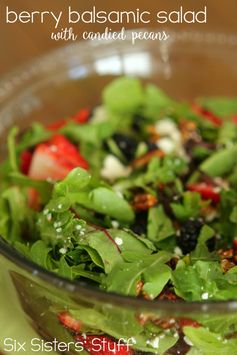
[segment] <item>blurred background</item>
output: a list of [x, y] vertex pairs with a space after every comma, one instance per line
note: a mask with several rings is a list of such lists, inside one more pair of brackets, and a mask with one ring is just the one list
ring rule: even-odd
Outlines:
[[[54, 26], [52, 19], [48, 19], [43, 25], [38, 22], [34, 24], [23, 24], [19, 23], [13, 24], [5, 24], [5, 8], [9, 5], [9, 9], [18, 12], [25, 11], [44, 10], [57, 12], [66, 10], [69, 5], [79, 12], [87, 10], [96, 5], [97, 10], [116, 11], [123, 11], [134, 10], [137, 8], [155, 13], [162, 10], [169, 11], [177, 10], [182, 5], [185, 10], [197, 10], [202, 9], [206, 5], [208, 9], [208, 24], [169, 24], [166, 28], [179, 29], [196, 30], [232, 33], [237, 33], [237, 23], [236, 19], [237, 11], [237, 0], [210, 0], [206, 1], [202, 0], [172, 0], [168, 1], [162, 0], [120, 0], [119, 2], [104, 0], [97, 1], [93, 0], [1, 0], [0, 5], [0, 77], [15, 67], [54, 48], [65, 45], [66, 41], [57, 41], [51, 40], [50, 36]], [[80, 34], [86, 30], [103, 32], [106, 26], [97, 24], [95, 25], [81, 23], [74, 26], [74, 31], [80, 41]], [[109, 26], [114, 30], [118, 30], [122, 27], [120, 24]], [[68, 27], [65, 18], [60, 27]], [[136, 28], [138, 25], [127, 25], [126, 28]], [[154, 22], [145, 27], [154, 27], [156, 22]]]

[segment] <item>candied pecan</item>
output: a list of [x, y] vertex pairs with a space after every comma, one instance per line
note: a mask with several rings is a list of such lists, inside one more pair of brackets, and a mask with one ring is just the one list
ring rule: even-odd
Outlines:
[[234, 255], [234, 250], [232, 249], [227, 249], [225, 250], [221, 249], [218, 251], [219, 257], [220, 255], [221, 260], [226, 259], [232, 259]]
[[139, 296], [140, 295], [144, 284], [142, 280], [139, 280], [136, 285], [136, 296]]
[[155, 324], [163, 329], [167, 329], [176, 328], [177, 324], [176, 319], [174, 318], [169, 317], [166, 317], [162, 318], [156, 319], [154, 320], [154, 324]]
[[156, 127], [151, 125], [152, 126], [148, 126], [146, 130], [147, 130], [147, 131], [151, 136], [151, 140], [152, 142], [156, 142], [159, 138], [160, 140], [160, 136], [156, 129]]
[[181, 299], [180, 297], [179, 297], [173, 292], [167, 288], [165, 288], [156, 299], [159, 300], [164, 300], [175, 301]]
[[182, 137], [185, 142], [191, 139], [195, 141], [199, 141], [200, 139], [200, 138], [197, 131], [197, 126], [196, 122], [183, 119], [180, 122], [179, 126], [182, 136]]
[[190, 318], [179, 318], [177, 322], [178, 322], [178, 324], [182, 331], [183, 327], [187, 326], [194, 327], [196, 328], [201, 326], [198, 322]]
[[234, 248], [230, 248], [232, 249], [225, 249], [227, 250], [220, 249], [218, 252], [220, 258], [220, 262], [222, 270], [225, 273], [232, 268], [237, 265], [237, 250]]
[[164, 157], [164, 152], [158, 149], [156, 149], [149, 152], [134, 160], [132, 164], [133, 168], [140, 168], [148, 164], [152, 158], [156, 156], [156, 157], [160, 158]]
[[135, 196], [133, 202], [133, 206], [135, 210], [139, 211], [143, 211], [147, 210], [157, 204], [158, 201], [156, 197], [148, 193], [140, 193], [136, 195]]
[[225, 273], [231, 269], [231, 268], [235, 266], [235, 265], [236, 264], [231, 261], [227, 259], [222, 259], [221, 262], [221, 268], [224, 273]]
[[236, 253], [237, 253], [237, 239], [236, 237], [233, 241], [233, 248]]
[[137, 315], [137, 319], [140, 325], [141, 324], [143, 327], [151, 318], [151, 316], [147, 314], [141, 313]]

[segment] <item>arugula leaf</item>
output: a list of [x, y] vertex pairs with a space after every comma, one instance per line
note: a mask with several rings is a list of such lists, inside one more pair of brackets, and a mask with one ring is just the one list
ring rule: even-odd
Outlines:
[[54, 191], [54, 196], [66, 196], [67, 194], [76, 192], [82, 190], [86, 187], [87, 187], [91, 180], [91, 175], [84, 169], [80, 168], [76, 168], [72, 170], [71, 170], [64, 180], [55, 184]]
[[103, 262], [103, 265], [106, 273], [109, 273], [112, 269], [118, 263], [122, 261], [122, 259], [119, 251], [114, 242], [109, 238], [108, 234], [102, 231], [93, 231], [95, 232], [86, 233], [83, 237], [82, 235], [79, 242], [82, 246], [83, 244], [87, 245], [96, 251], [100, 257]]
[[219, 176], [220, 177], [224, 176], [232, 171], [236, 164], [237, 160], [237, 144], [233, 145], [233, 146], [221, 149], [216, 152], [206, 159], [200, 166], [200, 170], [210, 176], [213, 177]]
[[71, 280], [73, 279], [72, 267], [69, 266], [65, 258], [65, 256], [63, 256], [60, 258], [58, 271], [57, 271], [59, 275], [68, 279]]
[[[118, 264], [113, 268], [105, 281], [108, 292], [109, 291], [120, 293], [127, 295], [136, 296], [136, 287], [138, 282], [142, 280], [146, 280], [144, 286], [145, 286], [147, 282], [147, 292], [150, 298], [155, 298], [161, 291], [167, 282], [168, 280], [168, 265], [165, 269], [164, 263], [170, 259], [170, 254], [162, 251], [155, 254], [148, 256], [144, 256], [142, 260], [135, 261], [130, 263], [128, 262], [122, 262]], [[124, 275], [127, 277], [124, 280]]]
[[132, 234], [130, 231], [119, 230], [115, 229], [109, 229], [108, 231], [111, 236], [118, 245], [122, 253], [131, 251], [132, 252], [133, 252], [135, 256], [139, 253], [143, 254], [144, 255], [149, 255], [155, 249], [152, 243], [148, 245], [145, 238], [141, 238]]
[[150, 84], [146, 86], [145, 91], [145, 92], [144, 115], [149, 118], [156, 119], [160, 117], [164, 114], [165, 111], [168, 111], [173, 104], [173, 101], [160, 89], [154, 85]]
[[235, 142], [237, 137], [237, 126], [233, 122], [227, 121], [223, 123], [223, 124], [220, 128], [218, 134], [218, 138], [217, 143], [221, 145], [227, 145], [231, 143], [231, 142]]
[[18, 171], [17, 157], [16, 154], [16, 147], [15, 140], [18, 133], [18, 129], [17, 127], [13, 127], [10, 131], [8, 135], [7, 143], [8, 147], [9, 160], [10, 166], [12, 171]]
[[145, 294], [149, 295], [149, 298], [153, 299], [157, 297], [170, 279], [171, 275], [171, 270], [167, 265], [163, 264], [158, 264], [160, 265], [153, 265], [148, 268], [147, 269], [143, 274], [144, 281], [143, 292], [145, 292]]
[[45, 128], [45, 126], [37, 122], [34, 122], [31, 127], [27, 132], [23, 134], [20, 141], [17, 146], [17, 151], [18, 153], [28, 148], [29, 148], [33, 147], [42, 142], [46, 141], [51, 137], [52, 133], [53, 132], [51, 132]]
[[97, 250], [93, 248], [88, 245], [84, 245], [80, 244], [80, 248], [84, 249], [88, 254], [95, 265], [103, 269], [104, 268], [104, 264], [102, 259]]
[[41, 202], [44, 204], [48, 202], [50, 198], [52, 191], [53, 187], [52, 183], [49, 182], [44, 180], [40, 181], [41, 180], [34, 180], [25, 175], [22, 174], [18, 172], [13, 172], [9, 174], [9, 178], [12, 183], [19, 186], [20, 187], [32, 187], [38, 191], [40, 195], [41, 199]]
[[211, 97], [207, 98], [199, 98], [197, 101], [201, 106], [219, 116], [225, 118], [237, 114], [237, 102], [236, 98], [218, 97]]
[[185, 299], [190, 301], [217, 300], [221, 300], [234, 299], [237, 291], [237, 275], [236, 270], [223, 274], [218, 261], [207, 261], [197, 260], [193, 265], [186, 265], [182, 260], [178, 262], [175, 270], [172, 274], [172, 280], [176, 294]]
[[2, 221], [2, 232], [7, 234], [2, 235], [11, 242], [20, 241], [23, 236], [25, 232], [31, 236], [35, 236], [35, 221], [36, 213], [28, 207], [27, 199], [24, 193], [17, 186], [13, 186], [8, 188], [4, 190], [1, 197], [3, 210]]
[[196, 247], [194, 251], [190, 253], [190, 259], [192, 263], [196, 261], [197, 260], [219, 260], [219, 258], [214, 254], [216, 253], [210, 253], [207, 246], [206, 242], [211, 238], [214, 236], [215, 232], [212, 228], [207, 225], [204, 225], [201, 230], [198, 239]]
[[93, 190], [90, 194], [90, 199], [92, 203], [93, 207], [96, 211], [110, 216], [117, 219], [129, 223], [133, 223], [135, 216], [132, 208], [126, 200], [114, 191], [106, 188], [100, 187]]
[[53, 269], [52, 268], [51, 259], [49, 255], [51, 248], [46, 245], [42, 240], [37, 240], [32, 246], [30, 250], [30, 257], [32, 261], [41, 266], [49, 270]]
[[171, 221], [166, 215], [162, 206], [157, 206], [149, 209], [148, 218], [148, 228], [147, 235], [150, 240], [154, 242], [159, 242], [167, 238], [175, 233], [175, 231], [172, 225]]
[[171, 207], [176, 218], [182, 221], [187, 220], [190, 218], [194, 218], [198, 216], [201, 206], [201, 198], [199, 193], [187, 191], [188, 192], [184, 192], [183, 197], [183, 204], [177, 203], [171, 203]]
[[107, 85], [102, 94], [104, 103], [107, 108], [113, 112], [121, 114], [133, 114], [137, 112], [139, 108], [143, 103], [144, 97], [143, 89], [139, 80], [131, 77], [122, 77], [115, 80], [108, 85]]
[[219, 334], [211, 332], [207, 329], [200, 327], [197, 328], [193, 327], [184, 327], [184, 333], [188, 338], [194, 345], [198, 350], [202, 351], [202, 353], [206, 355], [221, 354], [233, 354], [237, 353], [237, 339], [225, 339]]
[[110, 120], [106, 120], [106, 122], [98, 122], [94, 123], [92, 122], [88, 124], [79, 125], [71, 122], [66, 125], [61, 129], [61, 133], [65, 135], [72, 140], [81, 144], [86, 143], [90, 143], [94, 147], [100, 147], [103, 141], [108, 138], [111, 137], [115, 130], [116, 126], [114, 122]]

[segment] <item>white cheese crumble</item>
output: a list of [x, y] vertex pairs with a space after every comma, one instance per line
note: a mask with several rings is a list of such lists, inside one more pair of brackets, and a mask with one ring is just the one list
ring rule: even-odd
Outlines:
[[131, 168], [129, 167], [124, 166], [119, 160], [119, 159], [112, 155], [107, 155], [103, 163], [103, 167], [101, 171], [101, 176], [106, 179], [110, 180], [114, 180], [121, 177], [127, 177], [129, 176], [131, 172]]
[[100, 123], [106, 121], [106, 120], [108, 116], [107, 112], [104, 106], [100, 106], [96, 107], [93, 111], [92, 116], [90, 121], [94, 123]]
[[123, 242], [122, 238], [116, 237], [115, 239], [115, 243], [118, 245], [122, 245], [123, 243]]
[[119, 227], [119, 222], [115, 220], [112, 220], [111, 222], [112, 226], [114, 229], [118, 229]]
[[206, 292], [202, 294], [201, 297], [203, 300], [207, 300], [209, 298], [209, 294]]
[[174, 250], [175, 255], [180, 256], [184, 255], [183, 254], [181, 248], [177, 247], [175, 247]]
[[163, 152], [168, 154], [174, 152], [176, 148], [174, 141], [169, 138], [163, 138], [159, 139], [156, 143], [156, 144]]
[[155, 128], [158, 134], [163, 135], [169, 135], [173, 132], [175, 132], [179, 129], [177, 129], [177, 125], [169, 118], [164, 118], [156, 123]]

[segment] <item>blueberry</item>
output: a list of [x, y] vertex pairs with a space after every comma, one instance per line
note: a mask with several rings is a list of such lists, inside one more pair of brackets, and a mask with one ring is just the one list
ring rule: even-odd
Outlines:
[[133, 160], [135, 155], [138, 144], [137, 140], [129, 136], [124, 134], [117, 133], [113, 135], [113, 139], [122, 153], [125, 158], [129, 161]]

